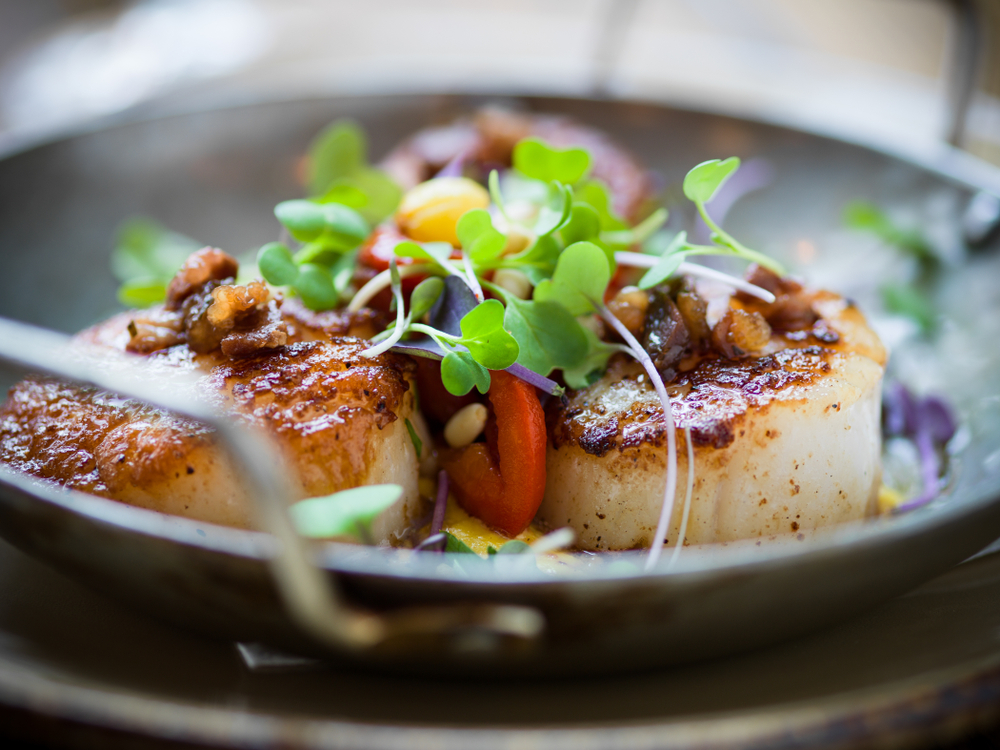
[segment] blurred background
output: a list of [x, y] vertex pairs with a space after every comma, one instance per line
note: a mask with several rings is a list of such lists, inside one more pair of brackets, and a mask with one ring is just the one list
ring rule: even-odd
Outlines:
[[317, 0], [0, 0], [0, 141], [60, 132], [96, 117], [132, 112], [152, 103], [203, 106], [222, 100], [303, 94], [457, 90], [539, 92], [642, 98], [782, 120], [900, 150], [918, 151], [949, 140], [1000, 165], [1000, 0], [479, 0], [367, 0], [363, 3]]

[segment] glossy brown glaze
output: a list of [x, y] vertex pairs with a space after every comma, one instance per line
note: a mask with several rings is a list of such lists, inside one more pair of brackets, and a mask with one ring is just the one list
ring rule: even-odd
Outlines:
[[96, 389], [68, 384], [45, 378], [28, 378], [15, 386], [0, 410], [0, 461], [17, 469], [41, 478], [53, 480], [69, 488], [111, 497], [122, 484], [130, 482], [145, 484], [165, 478], [177, 471], [189, 472], [185, 460], [191, 453], [208, 445], [212, 440], [210, 430], [192, 421]]
[[[833, 351], [812, 346], [801, 349], [787, 349], [764, 357], [730, 360], [715, 357], [703, 359], [692, 369], [679, 375], [670, 385], [674, 420], [678, 430], [690, 429], [694, 445], [721, 449], [733, 442], [748, 411], [765, 408], [777, 393], [794, 386], [808, 386], [830, 371], [829, 359]], [[577, 444], [588, 454], [602, 456], [614, 449], [621, 452], [645, 443], [659, 447], [666, 444], [666, 431], [659, 402], [650, 399], [646, 378], [640, 366], [621, 358], [612, 365], [609, 389], [615, 393], [609, 398], [623, 407], [612, 412], [602, 403], [594, 403], [595, 394], [588, 389], [573, 392], [565, 403], [552, 402], [547, 415], [551, 442], [554, 448]], [[602, 393], [599, 401], [607, 403], [610, 395]]]
[[[884, 367], [886, 352], [857, 309], [838, 295], [826, 291], [808, 290], [795, 284], [796, 308], [806, 310], [808, 327], [796, 330], [772, 332], [770, 342], [755, 356], [727, 358], [714, 351], [690, 354], [668, 373], [674, 419], [678, 430], [690, 429], [695, 446], [725, 448], [739, 435], [740, 423], [749, 412], [765, 410], [776, 394], [794, 386], [805, 387], [829, 374], [831, 357], [852, 353], [864, 355]], [[551, 401], [546, 414], [552, 446], [578, 445], [591, 455], [602, 456], [615, 448], [621, 451], [646, 443], [657, 446], [665, 445], [666, 434], [659, 402], [651, 398], [651, 388], [640, 366], [622, 356], [612, 361], [608, 374], [602, 380], [606, 388], [571, 391], [565, 401]], [[733, 299], [733, 309], [760, 312], [767, 305]], [[617, 407], [609, 410], [608, 402]]]
[[[415, 367], [408, 358], [391, 354], [367, 359], [360, 354], [369, 345], [365, 339], [328, 335], [327, 330], [351, 329], [355, 319], [368, 326], [372, 317], [305, 313], [291, 306], [295, 342], [284, 346], [274, 340], [276, 330], [285, 341], [285, 320], [277, 301], [265, 301], [261, 288], [222, 286], [211, 280], [188, 292], [178, 311], [163, 307], [122, 313], [78, 335], [79, 343], [123, 351], [144, 352], [152, 377], [167, 377], [178, 370], [205, 373], [199, 389], [212, 401], [237, 418], [269, 435], [283, 455], [298, 497], [326, 494], [367, 483], [389, 480], [412, 486], [416, 501], [416, 458], [409, 478], [406, 430], [393, 424], [413, 415], [412, 375]], [[158, 510], [236, 526], [254, 525], [237, 475], [211, 431], [195, 423], [94, 389], [31, 377], [15, 386], [0, 412], [0, 462], [69, 487]], [[192, 335], [184, 310], [197, 301], [222, 303], [213, 319], [203, 318], [222, 334], [221, 345], [201, 353], [184, 340]], [[393, 526], [385, 534], [401, 531]]]

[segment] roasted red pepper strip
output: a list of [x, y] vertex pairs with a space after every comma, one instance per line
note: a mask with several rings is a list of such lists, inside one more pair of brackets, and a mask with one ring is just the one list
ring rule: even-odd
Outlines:
[[449, 452], [442, 462], [449, 474], [455, 495], [464, 509], [490, 526], [512, 537], [524, 531], [534, 517], [542, 501], [546, 480], [545, 462], [547, 441], [544, 414], [534, 387], [504, 371], [492, 371], [489, 398], [495, 414], [497, 428], [495, 452], [487, 443], [477, 443]]

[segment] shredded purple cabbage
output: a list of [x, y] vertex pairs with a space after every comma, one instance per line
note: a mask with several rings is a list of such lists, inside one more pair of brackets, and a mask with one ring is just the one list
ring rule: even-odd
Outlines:
[[434, 535], [441, 531], [444, 521], [449, 489], [449, 477], [446, 471], [442, 469], [439, 471], [438, 480], [438, 486], [430, 533]]
[[883, 422], [886, 435], [903, 437], [913, 441], [919, 454], [922, 492], [916, 497], [897, 507], [895, 512], [903, 512], [925, 505], [937, 496], [940, 488], [941, 464], [938, 451], [955, 435], [956, 422], [950, 408], [942, 398], [932, 395], [920, 399], [900, 383], [894, 383], [885, 393], [883, 399]]

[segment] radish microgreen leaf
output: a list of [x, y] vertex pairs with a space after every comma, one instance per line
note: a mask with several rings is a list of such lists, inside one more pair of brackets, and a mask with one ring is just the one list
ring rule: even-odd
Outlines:
[[540, 282], [534, 290], [534, 298], [537, 302], [549, 300], [561, 304], [574, 316], [593, 312], [594, 308], [591, 300], [601, 300], [610, 279], [610, 267], [604, 250], [592, 242], [578, 242], [566, 248], [559, 257], [552, 279]]
[[481, 264], [496, 259], [502, 252], [506, 243], [506, 237], [493, 227], [492, 221], [488, 211], [481, 209], [474, 209], [465, 213], [458, 222], [456, 232], [463, 249], [474, 263]]
[[283, 243], [273, 242], [262, 247], [258, 253], [257, 260], [258, 269], [266, 281], [276, 286], [283, 286], [292, 285], [297, 279], [299, 275], [299, 267], [295, 262], [288, 248]]
[[510, 333], [503, 328], [505, 312], [503, 305], [494, 298], [478, 304], [463, 317], [460, 322], [462, 336], [459, 342], [466, 347], [475, 360], [487, 369], [498, 370], [507, 368], [517, 360], [519, 350], [518, 343]]
[[683, 190], [687, 198], [697, 204], [710, 202], [721, 187], [740, 165], [740, 160], [736, 157], [731, 157], [725, 160], [714, 159], [701, 163], [688, 172], [683, 181]]
[[297, 502], [289, 508], [294, 525], [301, 535], [312, 538], [328, 538], [342, 536], [351, 536], [365, 542], [371, 541], [371, 526], [376, 517], [397, 502], [403, 494], [403, 488], [395, 483], [363, 486], [324, 496], [311, 498]]
[[469, 352], [459, 351], [454, 351], [448, 353], [441, 361], [441, 374], [442, 382], [449, 393], [458, 396], [467, 395], [475, 386], [479, 392], [484, 394], [489, 390], [490, 382], [490, 376], [488, 370], [474, 360]]
[[513, 167], [525, 176], [545, 182], [557, 181], [570, 186], [583, 178], [590, 166], [590, 155], [586, 150], [579, 148], [558, 149], [535, 137], [531, 137], [522, 140], [514, 147], [512, 159]]

